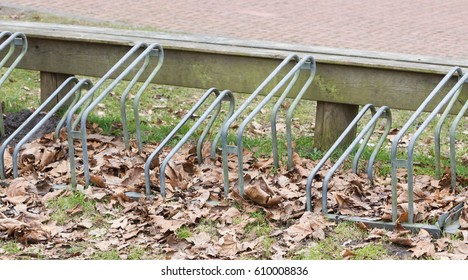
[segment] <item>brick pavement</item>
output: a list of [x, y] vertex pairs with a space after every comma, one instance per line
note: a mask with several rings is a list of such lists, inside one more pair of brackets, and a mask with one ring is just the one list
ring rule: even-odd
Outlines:
[[145, 0], [135, 1], [115, 0], [109, 1], [97, 0], [4, 0], [1, 4], [23, 9], [30, 9], [73, 17], [78, 17], [131, 24], [139, 26], [148, 26], [164, 31], [283, 42], [320, 46], [424, 55], [468, 59], [468, 0], [446, 0], [442, 1], [410, 0], [377, 1], [373, 0], [254, 0], [219, 0], [215, 1], [201, 0]]

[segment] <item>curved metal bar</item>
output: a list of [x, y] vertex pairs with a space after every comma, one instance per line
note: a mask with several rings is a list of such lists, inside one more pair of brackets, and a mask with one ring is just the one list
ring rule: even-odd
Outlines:
[[151, 194], [150, 183], [150, 168], [155, 156], [159, 154], [159, 153], [182, 127], [193, 115], [198, 108], [203, 104], [210, 95], [214, 94], [219, 97], [219, 91], [215, 88], [209, 88], [199, 100], [183, 118], [176, 126], [166, 137], [153, 152], [148, 158], [145, 164], [145, 174], [146, 192], [147, 196]]
[[162, 67], [164, 60], [164, 51], [161, 45], [155, 44], [152, 50], [158, 52], [159, 59], [157, 65], [148, 77], [135, 96], [134, 101], [134, 118], [136, 125], [136, 134], [139, 152], [140, 155], [143, 149], [142, 146], [141, 131], [139, 115], [139, 100], [142, 94], [153, 80], [156, 75]]
[[309, 57], [305, 57], [298, 62], [282, 79], [270, 92], [261, 102], [246, 118], [239, 127], [237, 135], [237, 141], [238, 147], [237, 151], [238, 159], [238, 172], [239, 176], [238, 180], [240, 196], [244, 194], [243, 164], [243, 143], [242, 139], [243, 133], [248, 125], [252, 120], [260, 111], [280, 89], [285, 85], [287, 81], [291, 79], [288, 85], [284, 91], [282, 95], [287, 96], [290, 91], [295, 84], [298, 78], [300, 73], [300, 69], [309, 59]]
[[[346, 158], [359, 143], [368, 131], [373, 131], [376, 123], [380, 117], [384, 114], [390, 114], [390, 108], [386, 106], [381, 106], [371, 119], [361, 131], [358, 135], [332, 167], [328, 172], [324, 179], [322, 187], [322, 212], [327, 215], [327, 195], [328, 185], [331, 178], [337, 169], [339, 168]], [[374, 152], [379, 150], [381, 146], [375, 146]], [[382, 136], [381, 139], [385, 139], [386, 134], [383, 138]]]
[[[17, 32], [15, 32], [7, 39], [0, 46], [0, 50], [4, 48], [4, 46], [10, 44], [10, 51], [14, 50], [15, 46], [15, 40], [19, 38], [20, 39], [22, 40], [22, 49], [20, 53], [16, 58], [10, 65], [6, 72], [5, 72], [0, 80], [0, 85], [3, 84], [3, 83], [13, 70], [15, 68], [25, 55], [28, 49], [28, 42], [26, 37], [23, 33]], [[4, 58], [5, 61], [2, 60], [1, 65], [3, 68], [3, 64], [9, 59], [5, 60]]]
[[[0, 62], [0, 67], [1, 69], [4, 65], [9, 59], [10, 58], [14, 51], [14, 44], [10, 44], [10, 48], [8, 52], [3, 58]], [[0, 107], [0, 137], [2, 137], [5, 135], [5, 131], [3, 114], [3, 110], [1, 106]], [[12, 33], [8, 31], [4, 31], [0, 33], [0, 41], [3, 37], [7, 36], [10, 36], [11, 34]], [[4, 50], [2, 49], [8, 44], [3, 44], [3, 42], [0, 46], [0, 51]], [[2, 85], [2, 83], [1, 82], [0, 85], [0, 89]]]
[[[244, 102], [224, 124], [221, 130], [222, 152], [222, 158], [224, 181], [224, 185], [225, 195], [227, 198], [229, 186], [229, 178], [227, 160], [228, 162], [228, 156], [227, 137], [229, 129], [232, 124], [247, 108], [253, 101], [265, 88], [291, 61], [299, 61], [299, 56], [292, 54], [286, 57], [270, 74], [256, 89]], [[212, 158], [215, 159], [216, 157], [214, 151], [216, 150], [212, 148]]]
[[[310, 64], [309, 67], [303, 67], [296, 73], [300, 74], [301, 69], [311, 70], [308, 78], [294, 100], [287, 112], [286, 117], [286, 131], [287, 145], [288, 165], [288, 169], [291, 169], [293, 167], [292, 156], [292, 134], [291, 130], [292, 118], [292, 114], [298, 103], [302, 98], [305, 93], [312, 83], [315, 76], [316, 70], [316, 66], [315, 59], [311, 56], [306, 56], [304, 65]], [[281, 105], [287, 96], [289, 94], [285, 91], [281, 96], [276, 103], [273, 108], [272, 113], [270, 120], [271, 125], [272, 129], [272, 144], [273, 162], [275, 167], [278, 168], [279, 166], [279, 160], [277, 140], [277, 134], [276, 125], [277, 113]]]
[[[132, 55], [136, 53], [139, 48], [147, 44], [141, 43], [137, 43], [107, 72], [72, 108], [68, 113], [67, 118], [67, 127], [68, 135], [69, 151], [70, 165], [71, 183], [72, 187], [76, 187], [77, 183], [75, 166], [74, 151], [73, 140], [79, 137], [75, 137], [74, 133], [74, 129], [78, 124], [84, 114], [84, 110], [80, 111], [79, 118], [77, 121], [73, 122], [73, 117], [80, 107], [82, 107], [85, 102], [92, 100], [95, 93], [111, 75], [115, 73]], [[86, 130], [86, 126], [81, 126], [80, 129], [81, 131]], [[86, 108], [91, 104], [87, 104]]]
[[[17, 39], [20, 39], [22, 43], [22, 49], [20, 53], [7, 69], [0, 79], [0, 88], [16, 66], [22, 59], [26, 53], [28, 49], [28, 42], [26, 36], [22, 33], [17, 32], [12, 34], [12, 33], [8, 31], [0, 32], [0, 39], [6, 36], [9, 36], [5, 41], [0, 44], [0, 52], [8, 45], [10, 46], [9, 50], [0, 63], [0, 68], [2, 68], [5, 64], [12, 56], [16, 48]], [[0, 136], [5, 136], [5, 131], [3, 115], [2, 108], [0, 108]]]
[[57, 125], [54, 135], [55, 139], [58, 139], [59, 137], [60, 130], [66, 122], [68, 114], [71, 110], [74, 105], [80, 100], [81, 96], [81, 91], [84, 86], [87, 90], [88, 90], [92, 88], [93, 84], [91, 80], [89, 79], [82, 79], [87, 82], [85, 83], [84, 83], [82, 87], [78, 89], [80, 92], [79, 94], [75, 94], [75, 97], [71, 104], [68, 107], [66, 111], [63, 115], [61, 119]]
[[84, 86], [89, 86], [87, 78], [83, 80], [78, 81], [74, 87], [64, 96], [60, 100], [33, 128], [21, 139], [15, 147], [13, 154], [13, 175], [15, 179], [18, 175], [18, 158], [19, 152], [22, 146], [35, 134], [37, 130], [65, 104], [72, 96], [77, 95], [79, 99], [81, 93], [80, 89]]
[[356, 173], [357, 175], [359, 161], [365, 148], [367, 147], [367, 144], [371, 137], [375, 128], [375, 124], [376, 125], [374, 122], [374, 127], [368, 131], [368, 133], [364, 135], [360, 146], [353, 159], [352, 168], [353, 173]]
[[426, 98], [421, 104], [420, 106], [413, 114], [398, 133], [392, 142], [392, 157], [395, 156], [396, 158], [396, 153], [398, 146], [398, 144], [409, 128], [414, 122], [418, 116], [422, 113], [425, 108], [429, 103], [440, 91], [447, 83], [451, 79], [453, 75], [457, 72], [459, 76], [463, 76], [461, 68], [455, 67], [450, 70], [433, 90]]
[[456, 84], [436, 107], [420, 126], [417, 130], [413, 135], [408, 146], [408, 159], [407, 163], [408, 175], [408, 221], [409, 223], [413, 223], [414, 217], [414, 195], [413, 186], [414, 182], [413, 173], [413, 155], [415, 144], [417, 140], [424, 130], [428, 125], [435, 117], [445, 104], [450, 101], [453, 96], [458, 92], [458, 90], [464, 83], [468, 78], [468, 73], [463, 76], [459, 80]]
[[[435, 129], [434, 134], [434, 143], [435, 165], [435, 173], [437, 178], [440, 179], [441, 175], [440, 166], [440, 139], [442, 127], [453, 106], [457, 101], [457, 99], [461, 93], [462, 87], [460, 87], [448, 104], [445, 109], [443, 113], [440, 117]], [[459, 73], [458, 79], [459, 79], [463, 76]]]
[[311, 73], [308, 79], [301, 90], [292, 103], [290, 107], [287, 112], [286, 119], [286, 129], [287, 145], [288, 165], [288, 169], [291, 169], [293, 167], [293, 163], [292, 159], [293, 155], [292, 146], [292, 115], [294, 110], [298, 104], [302, 97], [313, 81], [316, 71], [316, 63], [314, 58], [310, 55], [311, 63], [312, 63], [311, 68]]
[[[217, 144], [221, 138], [222, 134], [222, 129], [220, 129], [213, 140], [211, 148], [211, 158], [214, 159], [216, 158], [216, 150]], [[226, 118], [221, 127], [223, 127], [232, 116], [234, 113], [235, 107], [235, 103], [233, 99], [233, 102], [232, 102], [228, 113]], [[202, 154], [201, 153], [201, 150], [202, 146], [200, 143], [200, 147], [198, 153]]]
[[211, 128], [216, 120], [218, 116], [221, 111], [221, 104], [217, 104], [219, 105], [214, 109], [215, 111], [213, 115], [212, 114], [208, 123], [202, 133], [198, 141], [197, 142], [197, 148], [196, 146], [197, 154], [197, 161], [200, 165], [203, 161], [203, 157], [202, 153], [203, 143], [209, 132]]
[[63, 91], [63, 89], [71, 83], [77, 83], [80, 81], [74, 77], [70, 77], [64, 81], [39, 107], [17, 128], [3, 143], [0, 149], [0, 176], [5, 179], [6, 173], [5, 175], [4, 159], [4, 153], [8, 144], [39, 114], [53, 101], [55, 101], [59, 93]]
[[[105, 89], [102, 92], [91, 104], [84, 109], [84, 112], [81, 118], [81, 123], [80, 123], [83, 157], [83, 162], [85, 181], [85, 185], [88, 186], [90, 181], [90, 176], [88, 155], [87, 148], [87, 142], [86, 125], [87, 119], [90, 113], [110, 92], [114, 87], [138, 65], [153, 49], [152, 44], [141, 52], [136, 59], [131, 62], [129, 66], [127, 66], [111, 84]], [[142, 73], [138, 72], [140, 75]]]
[[[397, 167], [407, 167], [407, 162], [397, 159], [398, 144], [402, 138], [415, 121], [427, 106], [432, 99], [436, 96], [452, 77], [456, 72], [460, 76], [462, 76], [462, 71], [460, 67], [453, 67], [444, 77], [426, 98], [405, 124], [395, 137], [392, 142], [391, 152], [392, 192], [392, 222], [396, 222], [397, 218], [397, 200], [396, 183], [397, 185], [396, 171]], [[410, 171], [407, 172], [411, 173], [411, 179], [412, 177], [412, 167]], [[411, 202], [412, 200], [412, 193], [408, 195], [411, 196]], [[413, 205], [411, 205], [411, 210], [413, 210]], [[412, 215], [409, 219], [413, 220]], [[408, 181], [410, 176], [408, 175]]]
[[[198, 162], [200, 165], [203, 161], [202, 152], [202, 148], [204, 140], [208, 132], [209, 128], [208, 129], [206, 133], [204, 132], [202, 136], [199, 140], [197, 144], [197, 156]], [[212, 158], [216, 151], [216, 147], [219, 140], [221, 136], [222, 131], [220, 129], [213, 140], [211, 147], [211, 154]], [[233, 115], [235, 108], [235, 102], [234, 98], [233, 98], [230, 103], [230, 107], [227, 115], [226, 116], [225, 120], [220, 127], [224, 126], [228, 119]], [[209, 126], [210, 128], [211, 126], [211, 120]], [[213, 117], [213, 121], [215, 119], [214, 115]]]
[[[360, 111], [353, 120], [344, 131], [327, 152], [322, 158], [312, 171], [308, 177], [306, 188], [306, 203], [307, 211], [311, 211], [312, 207], [311, 202], [311, 189], [314, 178], [317, 173], [323, 166], [333, 153], [339, 146], [345, 138], [354, 128], [354, 127], [365, 114], [369, 109], [374, 117], [376, 111], [374, 106], [371, 104], [366, 104]], [[326, 200], [324, 204], [322, 199], [322, 205], [326, 204]], [[323, 213], [326, 214], [326, 212]]]
[[[370, 184], [373, 188], [374, 184], [373, 167], [373, 165], [375, 160], [389, 133], [391, 129], [392, 123], [392, 116], [390, 108], [387, 108], [389, 109], [383, 112], [384, 116], [386, 119], [386, 124], [385, 129], [379, 141], [376, 145], [372, 154], [368, 161], [367, 172]], [[373, 132], [374, 128], [372, 128]], [[382, 117], [382, 114], [381, 115], [380, 117]]]
[[[4, 51], [3, 50], [6, 46], [10, 46], [10, 47], [7, 53], [0, 62], [0, 68], [4, 66], [7, 61], [9, 60], [13, 53], [15, 49], [15, 45], [13, 40], [8, 40], [8, 37], [7, 40], [6, 40], [0, 44], [0, 51]], [[7, 36], [11, 36], [12, 34], [12, 33], [8, 31], [3, 31], [5, 32], [0, 33], [0, 41], [3, 37]]]
[[456, 164], [455, 137], [456, 129], [458, 125], [458, 124], [464, 115], [468, 110], [468, 100], [467, 100], [462, 108], [455, 118], [450, 128], [450, 153], [451, 175], [451, 190], [454, 191], [456, 186]]
[[122, 94], [121, 99], [121, 116], [122, 120], [121, 121], [122, 125], [123, 137], [126, 149], [130, 148], [129, 147], [129, 134], [127, 124], [126, 103], [126, 99], [128, 95], [138, 81], [140, 77], [146, 69], [148, 67], [150, 60], [150, 56], [146, 56], [143, 64], [135, 75], [129, 83]]
[[218, 111], [221, 103], [225, 98], [226, 95], [230, 98], [227, 100], [235, 100], [230, 90], [225, 90], [219, 94], [219, 95], [213, 102], [210, 106], [204, 113], [190, 129], [177, 144], [166, 157], [161, 165], [160, 170], [160, 188], [161, 194], [164, 198], [166, 196], [165, 185], [165, 170], [170, 160], [185, 143], [195, 131], [202, 123], [211, 113], [214, 109], [218, 108]]

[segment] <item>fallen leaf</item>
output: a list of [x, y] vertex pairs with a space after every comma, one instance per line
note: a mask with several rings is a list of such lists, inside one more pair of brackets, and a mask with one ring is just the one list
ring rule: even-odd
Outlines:
[[341, 252], [341, 256], [345, 259], [354, 258], [356, 255], [351, 249], [347, 248], [345, 249]]
[[206, 232], [201, 232], [197, 234], [194, 234], [186, 240], [193, 243], [195, 248], [200, 249], [204, 249], [208, 248], [209, 245], [211, 240], [211, 235]]
[[220, 239], [218, 243], [221, 247], [219, 254], [223, 256], [232, 256], [236, 255], [239, 251], [237, 247], [238, 243], [233, 235], [227, 234], [220, 238]]
[[430, 257], [434, 257], [435, 255], [435, 248], [434, 244], [432, 244], [431, 240], [427, 240], [425, 239], [416, 243], [416, 245], [408, 250], [413, 252], [412, 257], [418, 258], [422, 256]]
[[155, 216], [154, 215], [153, 220], [157, 226], [158, 226], [161, 228], [161, 232], [164, 233], [168, 231], [170, 231], [174, 232], [178, 229], [183, 225], [187, 224], [187, 221], [177, 220], [167, 220], [162, 216]]
[[101, 188], [105, 188], [106, 186], [106, 184], [103, 177], [102, 176], [90, 175], [90, 183], [95, 185], [97, 187]]

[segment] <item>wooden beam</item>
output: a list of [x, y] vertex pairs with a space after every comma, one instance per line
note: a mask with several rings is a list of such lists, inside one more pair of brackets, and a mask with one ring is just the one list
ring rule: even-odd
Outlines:
[[[394, 109], [416, 110], [420, 104], [442, 78], [449, 69], [457, 65], [463, 68], [468, 68], [468, 59], [451, 59], [432, 57], [307, 46], [268, 42], [239, 40], [225, 38], [164, 33], [39, 23], [0, 21], [0, 29], [23, 32], [27, 35], [30, 47], [19, 67], [43, 72], [56, 73], [61, 76], [78, 75], [101, 77], [137, 42], [159, 42], [165, 49], [165, 59], [163, 67], [153, 83], [206, 89], [212, 87], [231, 90], [237, 93], [251, 93], [288, 54], [295, 53], [300, 56], [313, 55], [317, 62], [317, 73], [312, 86], [303, 98], [318, 101], [319, 112], [317, 118], [316, 145], [329, 146], [336, 135], [325, 134], [342, 130], [355, 114], [356, 106], [371, 103], [377, 106], [386, 105]], [[455, 105], [452, 113], [458, 112], [468, 97], [468, 87], [464, 87], [459, 100]], [[432, 110], [441, 100], [440, 96], [428, 105], [427, 110]], [[455, 85], [456, 77], [453, 77], [446, 88]], [[47, 86], [49, 93], [52, 86]]]
[[[317, 74], [311, 89], [303, 98], [311, 100], [359, 105], [372, 103], [377, 106], [386, 105], [394, 109], [415, 110], [428, 94], [443, 77], [441, 73], [396, 69], [389, 69], [385, 67], [372, 67], [360, 65], [345, 65], [335, 64], [317, 61]], [[206, 50], [189, 49], [185, 50], [173, 49], [165, 46], [165, 61], [163, 67], [154, 82], [162, 84], [206, 89], [213, 86], [222, 89], [229, 89], [235, 92], [246, 93], [251, 93], [282, 60], [283, 56], [257, 57], [248, 55], [213, 53]], [[30, 50], [19, 65], [20, 68], [57, 73], [100, 77], [106, 73], [113, 65], [130, 47], [126, 45], [116, 44], [107, 44], [75, 40], [69, 41], [46, 38], [37, 38], [29, 36]], [[440, 102], [441, 98], [437, 98], [428, 106], [428, 110], [432, 109]], [[464, 87], [460, 100], [468, 98], [468, 87]], [[454, 106], [454, 112], [461, 109], [461, 101]], [[453, 86], [456, 81], [455, 76], [448, 86]]]

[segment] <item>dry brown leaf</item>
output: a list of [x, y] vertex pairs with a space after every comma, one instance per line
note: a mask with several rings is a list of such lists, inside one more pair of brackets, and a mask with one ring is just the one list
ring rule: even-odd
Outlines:
[[284, 232], [288, 234], [284, 238], [295, 242], [303, 241], [302, 240], [311, 236], [314, 238], [321, 240], [325, 238], [325, 234], [324, 229], [330, 225], [330, 222], [325, 221], [323, 215], [307, 212], [300, 218], [299, 222], [291, 226]]
[[5, 231], [9, 234], [22, 229], [30, 227], [28, 225], [28, 224], [21, 222], [16, 219], [8, 218], [2, 218], [4, 219], [0, 219], [0, 230]]
[[226, 222], [228, 224], [232, 224], [233, 222], [233, 218], [237, 217], [241, 215], [241, 212], [237, 209], [233, 207], [231, 207], [231, 208], [224, 212], [222, 217]]
[[128, 186], [132, 186], [139, 181], [140, 178], [144, 171], [144, 169], [140, 167], [136, 167], [129, 170], [126, 175], [124, 180], [122, 182], [123, 185]]
[[49, 149], [51, 148], [46, 148], [43, 153], [41, 157], [39, 165], [38, 164], [39, 170], [43, 170], [44, 168], [55, 160], [57, 152], [54, 150]]
[[218, 243], [221, 247], [219, 254], [222, 256], [228, 256], [228, 257], [236, 255], [238, 252], [238, 243], [234, 236], [229, 234], [227, 234], [220, 238], [220, 239]]
[[178, 229], [183, 225], [187, 224], [187, 221], [179, 220], [167, 220], [162, 216], [154, 216], [153, 219], [156, 225], [160, 227], [162, 233], [167, 233], [165, 232], [170, 231], [174, 232]]
[[126, 240], [130, 239], [138, 235], [139, 232], [140, 234], [141, 229], [139, 228], [132, 231], [128, 232], [127, 231], [124, 235], [123, 233], [123, 238]]
[[465, 255], [465, 258], [468, 257], [468, 244], [462, 241], [458, 240], [454, 240], [452, 243], [454, 251], [455, 254], [464, 255]]
[[84, 220], [78, 223], [77, 225], [81, 227], [89, 229], [90, 228], [93, 226], [93, 222], [92, 221], [87, 219], [88, 220]]
[[111, 228], [115, 229], [122, 228], [120, 229], [125, 229], [127, 227], [128, 223], [128, 218], [124, 216], [109, 222], [112, 222], [111, 227]]
[[430, 257], [434, 257], [435, 255], [435, 247], [432, 243], [430, 239], [425, 239], [416, 243], [416, 245], [408, 250], [413, 252], [412, 257], [418, 258], [422, 256]]
[[351, 249], [347, 248], [345, 249], [341, 252], [341, 256], [345, 259], [347, 259], [354, 258], [356, 255]]
[[400, 245], [408, 247], [414, 246], [414, 242], [411, 238], [403, 237], [390, 237], [389, 240], [391, 242]]
[[90, 178], [90, 183], [95, 185], [97, 187], [101, 188], [105, 188], [106, 186], [106, 184], [104, 178], [102, 176], [92, 175], [91, 173]]
[[7, 197], [9, 197], [24, 196], [26, 193], [26, 188], [28, 188], [30, 184], [30, 183], [26, 178], [18, 177], [10, 182], [6, 192]]
[[34, 243], [47, 241], [50, 237], [50, 233], [48, 231], [44, 230], [41, 228], [31, 228], [33, 229], [26, 230], [23, 237], [20, 239], [22, 239], [26, 242], [24, 243]]
[[197, 234], [194, 234], [186, 240], [193, 243], [195, 248], [200, 249], [204, 249], [208, 248], [209, 245], [211, 240], [211, 235], [206, 232], [201, 232]]
[[83, 207], [82, 205], [78, 205], [73, 208], [65, 211], [65, 213], [71, 216], [83, 213]]
[[249, 199], [258, 204], [264, 206], [275, 206], [281, 203], [282, 199], [280, 196], [274, 195], [273, 191], [269, 188], [265, 180], [260, 180], [260, 184], [250, 185], [250, 184], [245, 187], [245, 194]]

